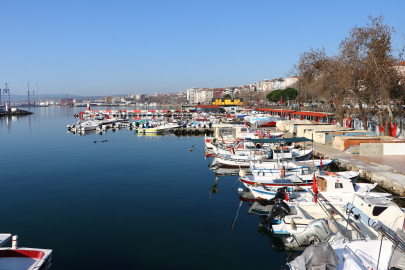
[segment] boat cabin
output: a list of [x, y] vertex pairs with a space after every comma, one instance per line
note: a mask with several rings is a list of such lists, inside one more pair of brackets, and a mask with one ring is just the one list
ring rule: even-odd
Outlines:
[[317, 180], [317, 185], [318, 191], [323, 192], [354, 192], [354, 188], [352, 183], [350, 179], [340, 177], [337, 175], [326, 175], [324, 176], [318, 176], [316, 182]]
[[225, 139], [223, 140], [232, 140], [250, 138], [258, 138], [258, 135], [248, 127], [244, 125], [222, 124], [215, 124], [213, 125], [214, 131], [214, 138], [215, 138], [219, 140]]

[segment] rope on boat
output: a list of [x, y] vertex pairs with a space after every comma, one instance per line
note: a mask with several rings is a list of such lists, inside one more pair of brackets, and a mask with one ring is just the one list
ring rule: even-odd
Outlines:
[[235, 217], [234, 221], [232, 221], [231, 225], [231, 229], [235, 228], [234, 227], [234, 225], [237, 219], [239, 210], [240, 210], [241, 206], [243, 202], [244, 201], [240, 201], [239, 207], [237, 211], [236, 217]]

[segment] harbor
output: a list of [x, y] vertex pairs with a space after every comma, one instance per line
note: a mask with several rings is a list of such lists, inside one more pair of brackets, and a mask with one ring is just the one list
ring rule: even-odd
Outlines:
[[182, 270], [265, 269], [290, 270], [405, 270], [405, 26], [403, 22], [405, 1], [298, 2], [272, 1], [94, 1], [38, 2], [24, 0], [3, 2], [3, 32], [0, 92], [0, 218], [0, 270], [87, 270], [91, 269]]
[[[49, 225], [36, 229], [44, 235], [54, 226], [59, 227], [68, 218], [74, 228], [82, 228], [94, 249], [103, 231], [120, 227], [124, 231], [114, 233], [114, 237], [138, 241], [145, 238], [141, 233], [133, 232], [126, 224], [136, 224], [137, 229], [146, 230], [152, 217], [157, 212], [166, 225], [165, 233], [178, 237], [188, 231], [192, 234], [207, 237], [196, 241], [182, 240], [185, 245], [176, 245], [171, 256], [181, 251], [191, 258], [198, 259], [199, 255], [189, 253], [185, 248], [190, 245], [211, 246], [210, 241], [222, 239], [218, 249], [227, 249], [217, 264], [222, 265], [224, 256], [230, 258], [241, 244], [246, 245], [246, 252], [252, 244], [260, 247], [280, 267], [289, 263], [303, 252], [310, 243], [295, 242], [288, 244], [294, 235], [279, 234], [286, 228], [278, 228], [276, 222], [281, 217], [271, 217], [272, 209], [284, 201], [292, 210], [298, 202], [303, 208], [316, 206], [312, 192], [314, 172], [318, 181], [339, 181], [344, 186], [346, 197], [374, 190], [383, 203], [395, 206], [394, 202], [402, 203], [400, 190], [391, 188], [391, 184], [401, 179], [402, 174], [381, 165], [376, 166], [362, 160], [364, 156], [346, 152], [315, 142], [311, 139], [288, 132], [279, 125], [290, 120], [278, 115], [268, 115], [256, 110], [241, 111], [236, 114], [188, 113], [189, 117], [141, 116], [117, 113], [80, 114], [80, 109], [46, 108], [31, 108], [34, 114], [18, 117], [15, 122], [6, 117], [0, 121], [2, 129], [1, 136], [12, 140], [13, 130], [23, 126], [29, 127], [32, 132], [46, 135], [49, 139], [40, 143], [52, 143], [52, 151], [46, 151], [47, 164], [60, 169], [62, 164], [76, 167], [74, 171], [64, 169], [49, 179], [46, 171], [40, 170], [44, 157], [33, 162], [28, 169], [34, 172], [34, 179], [44, 179], [37, 192], [45, 200], [34, 206], [38, 208], [54, 200], [53, 189], [62, 197], [62, 201], [49, 209], [55, 218], [49, 221]], [[60, 252], [69, 254], [73, 244], [67, 244], [69, 238], [78, 240], [85, 235], [75, 230], [61, 238], [67, 241], [52, 241], [56, 235], [46, 240], [27, 236], [22, 227], [16, 231], [22, 239], [30, 238], [30, 246], [40, 246], [53, 251], [52, 267], [63, 269], [69, 265]], [[65, 128], [59, 123], [59, 130], [54, 136], [54, 117], [71, 127], [75, 120], [84, 123], [88, 121], [99, 121], [96, 127], [78, 132]], [[318, 203], [326, 205], [333, 201], [328, 192], [316, 194]], [[225, 146], [220, 155], [228, 156], [223, 160], [210, 148], [208, 141]], [[167, 131], [145, 133], [139, 129], [152, 129], [162, 125], [168, 127]], [[147, 234], [165, 248], [171, 239], [164, 239]], [[114, 252], [114, 257], [123, 260], [123, 264], [132, 267], [135, 263]], [[116, 162], [105, 157], [105, 151], [118, 152]], [[277, 189], [288, 187], [289, 183], [294, 186], [283, 195], [281, 202]], [[181, 190], [181, 201], [178, 193], [168, 192], [161, 187], [168, 186]], [[316, 212], [308, 222], [316, 222], [323, 212]], [[233, 151], [242, 153], [234, 165], [232, 159]], [[30, 189], [37, 190], [32, 180], [23, 180]], [[14, 201], [14, 209], [21, 209], [24, 200]], [[18, 228], [16, 221], [6, 223], [5, 228]], [[2, 164], [11, 170], [16, 166], [3, 159]], [[205, 214], [196, 216], [192, 209], [197, 206]], [[95, 208], [100, 200], [107, 204], [100, 211]], [[22, 152], [18, 151], [8, 157], [14, 159], [21, 156]], [[265, 261], [257, 260], [253, 265], [260, 267], [265, 265]], [[95, 231], [88, 231], [101, 222], [105, 224]], [[275, 187], [271, 181], [274, 176], [281, 181]], [[384, 193], [375, 186], [374, 182], [391, 193]], [[336, 209], [346, 204], [340, 199], [335, 205]], [[97, 248], [89, 256], [97, 256], [102, 251]], [[317, 245], [328, 239], [327, 237], [311, 243]], [[140, 259], [135, 261], [149, 265], [151, 261]], [[75, 269], [87, 269], [85, 261]], [[55, 136], [63, 137], [64, 144], [59, 144]], [[93, 218], [81, 225], [85, 215]], [[133, 176], [133, 158], [138, 172]], [[184, 269], [194, 264], [191, 260], [185, 263]], [[169, 206], [161, 207], [161, 201], [170, 202]], [[65, 191], [60, 187], [68, 184], [72, 186]], [[255, 159], [263, 163], [251, 167]], [[363, 224], [358, 226], [372, 235]], [[294, 210], [280, 220], [287, 220]], [[143, 248], [130, 250], [143, 253]], [[296, 188], [309, 191], [297, 193]], [[175, 261], [168, 260], [169, 264], [178, 265]], [[145, 188], [151, 192], [140, 194]], [[83, 120], [74, 116], [83, 114]], [[351, 219], [342, 211], [342, 217]], [[115, 123], [103, 130], [102, 125], [109, 125]], [[303, 227], [295, 222], [296, 229]], [[350, 238], [353, 243], [359, 244], [354, 238]], [[378, 175], [384, 176], [388, 180], [380, 179]], [[325, 223], [330, 229], [335, 225]], [[61, 211], [65, 212], [64, 216], [57, 215]], [[282, 152], [276, 149], [281, 144]], [[56, 153], [61, 153], [60, 158], [56, 158]], [[362, 184], [362, 179], [371, 181]], [[77, 148], [82, 149], [78, 157]], [[157, 172], [154, 164], [161, 168]], [[389, 250], [389, 243], [383, 243]], [[163, 266], [156, 263], [156, 269]], [[79, 178], [81, 182], [71, 182]], [[43, 212], [42, 218], [49, 216]], [[345, 227], [342, 222], [337, 227]], [[268, 148], [270, 140], [273, 147]], [[215, 248], [212, 255], [219, 251]]]

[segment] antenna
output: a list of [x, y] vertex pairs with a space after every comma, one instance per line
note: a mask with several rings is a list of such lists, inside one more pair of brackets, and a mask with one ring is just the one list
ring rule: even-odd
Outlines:
[[29, 86], [29, 82], [27, 82], [27, 105], [29, 108], [30, 104], [30, 95]]

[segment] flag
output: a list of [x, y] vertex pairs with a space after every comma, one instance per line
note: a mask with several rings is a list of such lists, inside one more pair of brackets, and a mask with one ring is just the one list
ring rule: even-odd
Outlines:
[[285, 200], [288, 202], [289, 201], [287, 193], [285, 193]]
[[322, 161], [321, 155], [320, 157], [320, 163], [322, 170], [324, 167]]
[[318, 191], [317, 192], [316, 178], [314, 173], [313, 176], [313, 191], [315, 194], [314, 200], [316, 204], [317, 202], [317, 197], [316, 195]]
[[282, 105], [283, 104], [282, 100], [282, 96], [281, 99], [280, 105], [281, 104]]
[[335, 97], [335, 107], [337, 107], [337, 97]]

